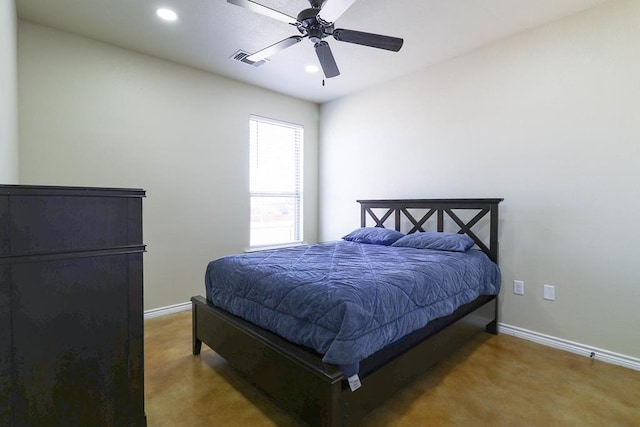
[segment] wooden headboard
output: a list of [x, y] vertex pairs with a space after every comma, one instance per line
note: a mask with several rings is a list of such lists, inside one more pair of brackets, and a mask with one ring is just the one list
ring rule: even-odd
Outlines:
[[[361, 227], [367, 227], [367, 218], [374, 221], [370, 226], [383, 227], [391, 221], [394, 229], [408, 234], [416, 232], [433, 231], [441, 232], [446, 231], [462, 234], [466, 234], [474, 240], [479, 249], [486, 253], [492, 261], [498, 263], [498, 206], [502, 198], [490, 199], [408, 199], [386, 200], [358, 200], [361, 206]], [[478, 236], [479, 232], [474, 230], [488, 227], [488, 237], [482, 238]], [[467, 219], [462, 212], [467, 212], [474, 216]]]

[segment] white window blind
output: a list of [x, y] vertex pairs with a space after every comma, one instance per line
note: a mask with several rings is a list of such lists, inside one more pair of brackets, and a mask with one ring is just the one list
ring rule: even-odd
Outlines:
[[250, 244], [252, 248], [264, 246], [284, 245], [302, 242], [302, 211], [303, 195], [302, 174], [303, 150], [303, 128], [300, 126], [255, 116], [250, 117], [250, 200], [251, 209], [250, 230]]

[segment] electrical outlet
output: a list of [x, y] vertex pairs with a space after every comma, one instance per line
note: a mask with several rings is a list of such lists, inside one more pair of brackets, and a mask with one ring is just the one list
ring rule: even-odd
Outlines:
[[513, 290], [514, 294], [520, 295], [524, 295], [524, 282], [519, 280], [514, 280], [513, 285]]
[[544, 286], [543, 296], [545, 300], [555, 301], [555, 286], [551, 285], [544, 285]]

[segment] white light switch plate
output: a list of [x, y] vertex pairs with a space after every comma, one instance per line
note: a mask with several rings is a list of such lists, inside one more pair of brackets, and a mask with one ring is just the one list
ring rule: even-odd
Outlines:
[[544, 285], [544, 293], [543, 295], [545, 300], [551, 300], [551, 301], [555, 300], [555, 286], [551, 285]]

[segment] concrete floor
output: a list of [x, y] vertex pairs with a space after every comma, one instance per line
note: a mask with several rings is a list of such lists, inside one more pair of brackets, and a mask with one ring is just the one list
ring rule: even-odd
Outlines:
[[[368, 415], [362, 425], [371, 427], [411, 426], [640, 426], [640, 372], [623, 368], [522, 340], [511, 336], [482, 334], [444, 363], [438, 365], [406, 387], [402, 392]], [[296, 426], [301, 424], [283, 412], [256, 389], [233, 371], [224, 360], [203, 344], [201, 356], [191, 355], [191, 311], [145, 321], [145, 377], [146, 411], [149, 427], [232, 426]]]

